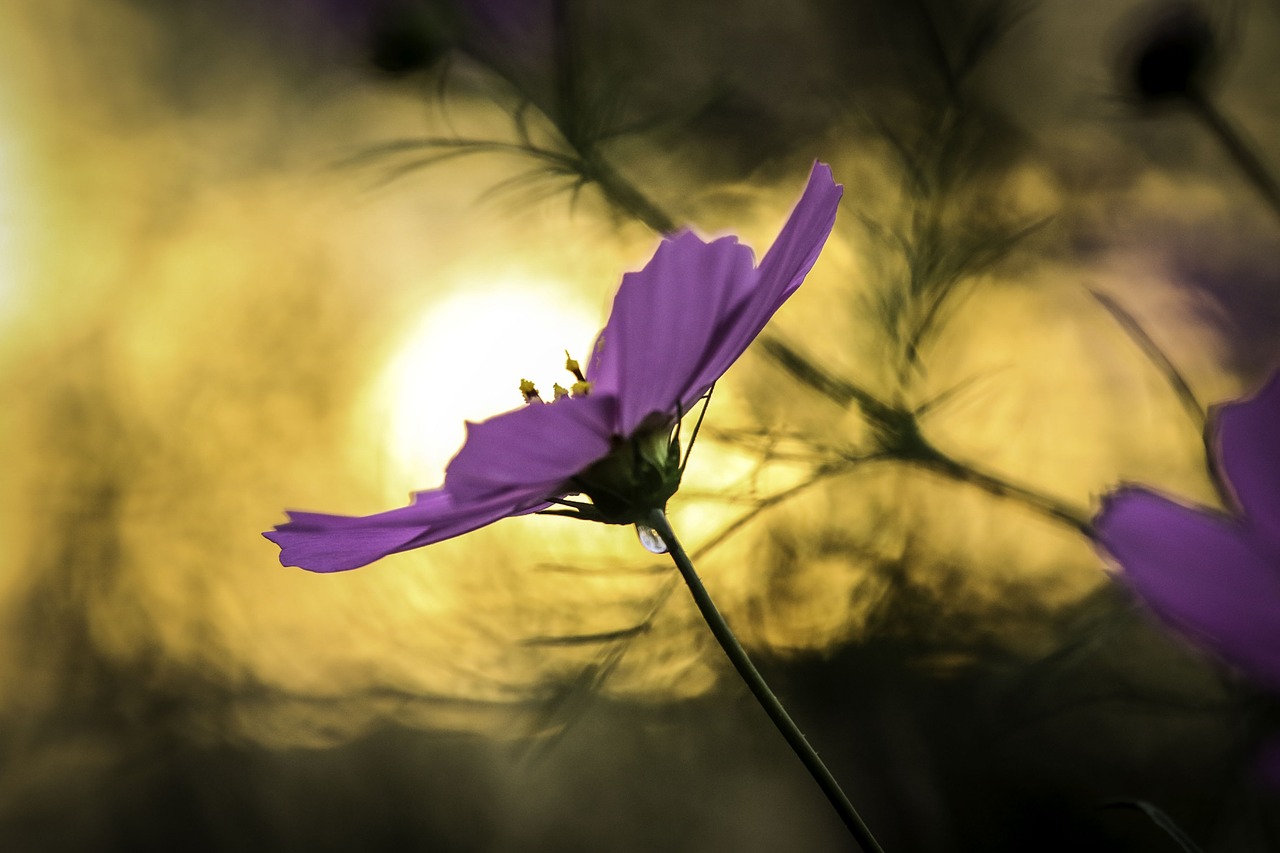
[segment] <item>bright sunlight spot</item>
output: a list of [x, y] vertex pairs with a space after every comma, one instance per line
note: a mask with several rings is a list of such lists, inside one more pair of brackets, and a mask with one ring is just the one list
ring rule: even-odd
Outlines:
[[0, 199], [0, 322], [6, 321], [15, 309], [14, 305], [16, 284], [14, 280], [13, 247], [12, 229], [14, 220], [12, 197], [14, 189], [14, 182], [11, 178], [13, 170], [10, 161], [10, 153], [7, 149], [7, 140], [0, 136], [0, 185], [3, 189]]
[[524, 404], [518, 387], [522, 379], [532, 380], [546, 400], [551, 400], [553, 383], [569, 386], [574, 380], [564, 368], [566, 350], [585, 363], [588, 348], [603, 322], [556, 284], [506, 280], [496, 284], [466, 286], [428, 309], [384, 372], [376, 394], [374, 410], [386, 426], [384, 482], [401, 499], [405, 491], [427, 488], [439, 483], [445, 466], [464, 440], [466, 420], [482, 420]]

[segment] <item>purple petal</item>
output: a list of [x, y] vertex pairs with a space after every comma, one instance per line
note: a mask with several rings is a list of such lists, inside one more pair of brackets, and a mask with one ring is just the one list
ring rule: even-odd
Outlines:
[[801, 199], [759, 268], [753, 268], [751, 251], [730, 237], [706, 243], [687, 231], [664, 241], [644, 270], [624, 276], [605, 328], [597, 339], [587, 374], [599, 390], [619, 397], [619, 431], [628, 436], [653, 416], [671, 417], [690, 408], [696, 400], [736, 360], [805, 277], [829, 236], [842, 192], [825, 164], [816, 163]]
[[281, 548], [280, 559], [282, 565], [299, 567], [314, 572], [337, 572], [361, 567], [390, 554], [441, 541], [484, 526], [504, 517], [534, 511], [547, 505], [545, 501], [533, 501], [517, 492], [498, 495], [482, 501], [461, 502], [444, 490], [417, 493], [412, 505], [375, 515], [360, 517], [303, 512], [288, 512], [289, 522], [262, 534]]
[[1107, 497], [1095, 522], [1101, 544], [1123, 568], [1126, 580], [1151, 609], [1185, 634], [1262, 683], [1280, 690], [1280, 550], [1250, 527], [1215, 513], [1185, 507], [1144, 490], [1129, 487]]
[[478, 423], [468, 422], [466, 442], [446, 470], [445, 489], [459, 500], [468, 501], [514, 490], [527, 497], [548, 496], [574, 475], [609, 453], [616, 415], [616, 401], [604, 393], [585, 397], [564, 399], [551, 403], [531, 404]]
[[597, 340], [588, 372], [595, 392], [614, 395], [619, 399], [618, 431], [630, 436], [651, 416], [671, 417], [705, 363], [721, 320], [748, 294], [756, 276], [751, 251], [731, 236], [707, 243], [689, 231], [663, 241], [651, 261], [640, 271], [626, 274], [615, 298], [609, 320]]
[[1248, 399], [1224, 405], [1215, 410], [1215, 436], [1216, 450], [1221, 469], [1246, 517], [1268, 535], [1280, 547], [1280, 373], [1276, 373], [1256, 395]]
[[800, 285], [814, 264], [832, 229], [843, 190], [843, 186], [835, 183], [829, 166], [816, 161], [804, 192], [773, 245], [760, 264], [751, 293], [736, 306], [734, 311], [717, 330], [718, 344], [693, 382], [691, 390], [704, 388], [719, 378], [761, 332], [772, 316]]

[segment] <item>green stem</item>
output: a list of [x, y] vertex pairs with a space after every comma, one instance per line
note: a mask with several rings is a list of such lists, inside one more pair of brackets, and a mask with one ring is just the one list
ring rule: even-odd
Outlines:
[[645, 522], [657, 532], [664, 542], [690, 590], [700, 612], [736, 670], [780, 732], [808, 770], [861, 848], [868, 853], [883, 853], [883, 849], [871, 833], [835, 779], [755, 667], [707, 592], [662, 509], [653, 509]]

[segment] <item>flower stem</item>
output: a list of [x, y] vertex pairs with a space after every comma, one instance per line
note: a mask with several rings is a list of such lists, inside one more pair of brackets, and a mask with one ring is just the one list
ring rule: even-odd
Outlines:
[[661, 536], [691, 592], [700, 612], [736, 670], [780, 732], [808, 770], [861, 848], [868, 853], [883, 853], [883, 849], [871, 833], [833, 776], [759, 673], [707, 592], [662, 509], [653, 509], [645, 522]]
[[1251, 182], [1274, 213], [1280, 217], [1280, 186], [1245, 137], [1217, 107], [1207, 93], [1193, 88], [1188, 94], [1187, 98], [1193, 113], [1204, 124], [1223, 147], [1246, 178]]

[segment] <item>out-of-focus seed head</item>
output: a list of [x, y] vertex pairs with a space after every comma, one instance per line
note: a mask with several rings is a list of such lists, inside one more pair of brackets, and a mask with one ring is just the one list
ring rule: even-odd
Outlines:
[[452, 37], [450, 21], [431, 4], [402, 4], [389, 6], [376, 17], [369, 41], [369, 60], [376, 69], [390, 77], [402, 77], [431, 67], [450, 49]]
[[1193, 2], [1171, 2], [1142, 8], [1131, 20], [1125, 48], [1121, 52], [1119, 72], [1123, 89], [1131, 98], [1148, 105], [1157, 105], [1194, 97], [1203, 92], [1221, 63], [1220, 41], [1213, 22], [1204, 8]]

